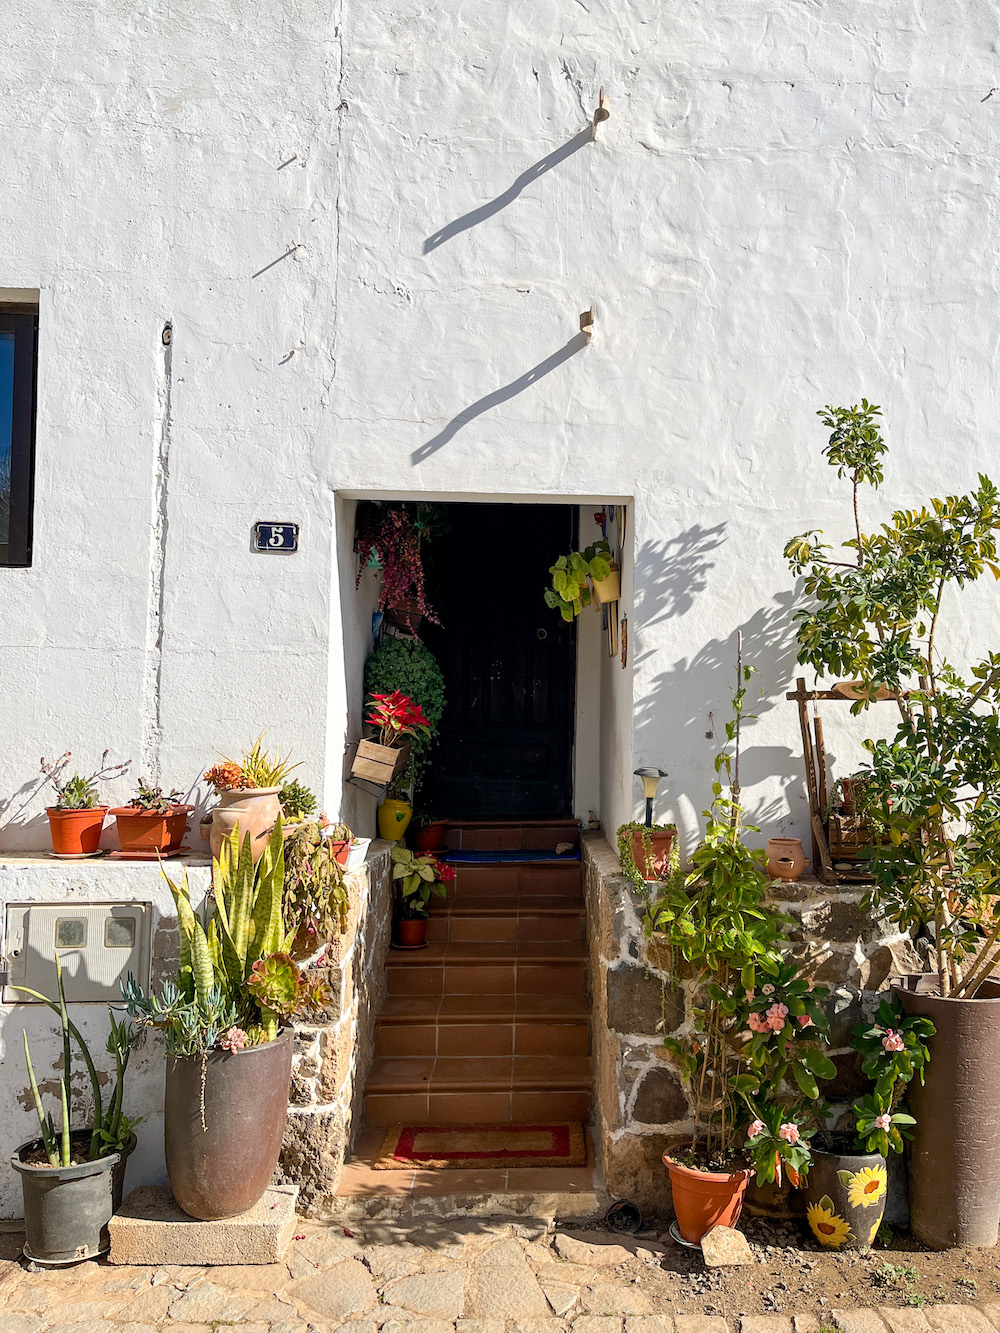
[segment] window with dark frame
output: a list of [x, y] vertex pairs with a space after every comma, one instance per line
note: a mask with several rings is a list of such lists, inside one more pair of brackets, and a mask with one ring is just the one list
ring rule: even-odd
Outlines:
[[0, 566], [29, 566], [31, 557], [38, 311], [33, 306], [0, 304]]

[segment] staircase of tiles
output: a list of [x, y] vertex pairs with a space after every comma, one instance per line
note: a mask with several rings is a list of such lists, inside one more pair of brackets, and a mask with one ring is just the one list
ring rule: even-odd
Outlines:
[[[589, 1120], [591, 1105], [590, 1031], [584, 913], [580, 860], [538, 858], [510, 864], [459, 864], [445, 904], [437, 899], [429, 920], [427, 949], [418, 952], [390, 950], [387, 962], [388, 995], [378, 1020], [376, 1056], [365, 1090], [366, 1126], [398, 1123], [461, 1124]], [[577, 822], [537, 822], [450, 823], [444, 840], [451, 849], [552, 852], [561, 843], [580, 847]]]

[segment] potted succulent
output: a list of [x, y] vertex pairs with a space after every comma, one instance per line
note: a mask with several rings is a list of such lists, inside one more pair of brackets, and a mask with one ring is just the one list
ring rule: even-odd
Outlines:
[[410, 753], [408, 738], [429, 734], [429, 724], [421, 707], [399, 691], [388, 694], [369, 694], [367, 724], [376, 730], [377, 740], [361, 740], [351, 769], [354, 774], [389, 789], [406, 768]]
[[290, 757], [263, 750], [263, 732], [248, 749], [244, 750], [239, 762], [226, 758], [205, 773], [204, 778], [220, 797], [220, 805], [213, 811], [209, 839], [214, 859], [218, 859], [224, 839], [239, 828], [241, 837], [250, 833], [252, 853], [256, 862], [261, 856], [280, 813], [280, 793], [285, 788], [287, 775], [300, 765], [290, 763]]
[[45, 778], [52, 783], [57, 795], [56, 805], [47, 808], [53, 852], [57, 856], [80, 858], [97, 854], [105, 817], [110, 807], [98, 803], [97, 782], [119, 777], [127, 771], [130, 761], [115, 765], [106, 764], [109, 751], [104, 750], [99, 768], [87, 777], [76, 772], [66, 779], [65, 772], [72, 753], [68, 751], [54, 761], [41, 760], [41, 770]]
[[330, 851], [340, 867], [346, 867], [353, 838], [353, 834], [349, 825], [343, 822], [330, 825], [325, 819], [321, 819], [324, 836], [329, 842]]
[[1000, 577], [996, 535], [1000, 525], [1000, 493], [985, 475], [969, 494], [934, 499], [923, 509], [897, 511], [872, 534], [861, 531], [858, 489], [883, 481], [880, 409], [863, 400], [860, 407], [830, 407], [819, 414], [832, 432], [825, 454], [853, 486], [854, 532], [834, 551], [810, 532], [791, 540], [784, 551], [794, 573], [803, 577], [806, 603], [799, 613], [799, 658], [822, 674], [847, 675], [871, 688], [850, 705], [858, 716], [870, 705], [876, 686], [885, 683], [900, 715], [894, 738], [865, 741], [871, 756], [863, 796], [864, 813], [875, 834], [867, 864], [876, 884], [864, 903], [906, 930], [926, 928], [934, 944], [934, 974], [903, 978], [897, 992], [906, 1015], [928, 1017], [936, 1028], [926, 1082], [912, 1087], [909, 1100], [917, 1122], [910, 1158], [910, 1209], [913, 1234], [930, 1248], [995, 1245], [1000, 1223], [1000, 1153], [983, 1151], [983, 1144], [1000, 1144], [1000, 1103], [995, 1094], [995, 1066], [1000, 1057], [1000, 987], [991, 975], [1000, 961], [1000, 842], [995, 835], [1000, 801], [1000, 658], [993, 652], [963, 664], [944, 659], [942, 612], [950, 605], [950, 594], [989, 573]]
[[110, 814], [115, 817], [121, 851], [151, 854], [174, 852], [180, 848], [185, 834], [188, 814], [194, 809], [193, 805], [177, 802], [181, 792], [174, 790], [165, 795], [161, 787], [152, 785], [139, 778], [136, 792], [129, 805], [111, 809]]
[[352, 836], [344, 869], [349, 872], [359, 869], [365, 864], [372, 839]]
[[884, 1216], [888, 1185], [887, 1156], [890, 1151], [902, 1153], [915, 1119], [898, 1107], [908, 1084], [915, 1074], [922, 1084], [928, 1058], [927, 1039], [934, 1034], [933, 1024], [923, 1017], [903, 1018], [896, 1002], [882, 998], [875, 1021], [854, 1027], [852, 1045], [861, 1057], [863, 1072], [872, 1080], [873, 1088], [854, 1104], [855, 1132], [821, 1129], [812, 1146], [814, 1162], [807, 1183], [807, 1221], [820, 1246], [831, 1249], [868, 1249], [874, 1242]]
[[572, 551], [567, 555], [560, 556], [550, 569], [551, 585], [543, 594], [548, 607], [559, 610], [564, 621], [571, 622], [593, 600], [589, 580], [593, 582], [595, 599], [600, 603], [616, 601], [620, 598], [620, 580], [617, 566], [612, 559], [610, 547], [606, 540], [599, 540], [585, 548], [584, 552]]
[[291, 953], [297, 959], [311, 957], [336, 934], [343, 934], [347, 927], [348, 897], [344, 881], [344, 869], [338, 851], [338, 844], [327, 834], [328, 830], [323, 821], [302, 820], [285, 841], [283, 916], [286, 938], [292, 938]]
[[[102, 1081], [85, 1041], [68, 1016], [59, 953], [55, 952], [58, 1002], [26, 987], [16, 989], [46, 1004], [60, 1016], [62, 1045], [62, 1074], [59, 1082], [60, 1124], [45, 1110], [32, 1063], [26, 1031], [22, 1036], [30, 1090], [39, 1124], [40, 1137], [21, 1145], [11, 1158], [11, 1166], [21, 1177], [25, 1224], [24, 1257], [46, 1266], [63, 1266], [96, 1256], [109, 1250], [108, 1222], [121, 1203], [126, 1162], [136, 1145], [134, 1130], [141, 1120], [128, 1118], [123, 1109], [124, 1082], [134, 1035], [128, 1022], [118, 1022], [110, 1009], [110, 1030], [107, 1047], [115, 1062], [115, 1082], [107, 1108], [102, 1105]], [[69, 1109], [72, 1101], [71, 1041], [78, 1046], [88, 1072], [93, 1104], [90, 1128], [72, 1131]]]
[[392, 947], [410, 949], [425, 948], [428, 910], [432, 895], [444, 898], [447, 894], [446, 884], [454, 880], [455, 872], [451, 867], [438, 861], [432, 855], [419, 855], [405, 848], [397, 846], [392, 848], [393, 879], [396, 890], [395, 936]]
[[286, 1120], [293, 1045], [290, 1021], [299, 1014], [315, 1013], [329, 1003], [330, 991], [320, 972], [302, 972], [288, 953], [293, 938], [284, 923], [284, 841], [279, 817], [261, 857], [254, 864], [250, 835], [225, 837], [213, 865], [214, 910], [200, 914], [192, 907], [185, 873], [179, 885], [167, 879], [177, 909], [180, 941], [180, 966], [175, 980], [165, 983], [159, 996], [145, 993], [131, 977], [122, 987], [130, 1015], [141, 1025], [157, 1028], [164, 1033], [166, 1058], [164, 1126], [167, 1173], [175, 1199], [185, 1213], [202, 1220], [217, 1220], [245, 1212], [261, 1198], [271, 1179], [279, 1157]]
[[617, 832], [619, 856], [622, 872], [640, 888], [644, 888], [650, 883], [668, 878], [679, 863], [676, 845], [677, 831], [675, 823], [649, 824], [633, 821], [620, 826]]
[[309, 820], [315, 814], [318, 804], [316, 796], [309, 788], [297, 781], [293, 781], [283, 785], [279, 793], [279, 801], [282, 817], [284, 833], [287, 838], [302, 821]]

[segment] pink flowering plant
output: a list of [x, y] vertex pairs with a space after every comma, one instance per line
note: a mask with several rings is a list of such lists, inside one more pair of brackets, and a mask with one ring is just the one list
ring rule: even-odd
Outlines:
[[890, 1151], [902, 1153], [905, 1139], [913, 1138], [910, 1129], [916, 1122], [906, 1109], [900, 1109], [907, 1085], [916, 1076], [923, 1084], [925, 1067], [929, 1058], [928, 1040], [936, 1032], [932, 1021], [921, 1016], [905, 1017], [895, 999], [882, 998], [874, 1023], [862, 1023], [853, 1029], [852, 1045], [862, 1058], [862, 1070], [873, 1082], [873, 1089], [854, 1104], [857, 1139], [870, 1152], [877, 1152], [886, 1157]]
[[806, 1125], [802, 1116], [792, 1107], [775, 1102], [758, 1102], [759, 1112], [747, 1128], [746, 1152], [756, 1169], [757, 1184], [776, 1181], [781, 1184], [783, 1171], [793, 1186], [798, 1186], [805, 1176], [812, 1162], [809, 1140], [816, 1131], [815, 1125]]

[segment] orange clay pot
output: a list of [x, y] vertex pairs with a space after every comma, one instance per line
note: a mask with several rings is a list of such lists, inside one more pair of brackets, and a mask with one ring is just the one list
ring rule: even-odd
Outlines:
[[174, 804], [168, 813], [146, 810], [134, 806], [114, 808], [109, 812], [115, 817], [121, 851], [173, 851], [181, 847], [186, 830], [188, 814], [194, 809], [194, 805]]
[[675, 1213], [679, 1231], [683, 1239], [693, 1244], [700, 1244], [702, 1238], [713, 1226], [720, 1225], [733, 1228], [739, 1219], [748, 1182], [754, 1173], [748, 1168], [728, 1173], [714, 1173], [684, 1166], [670, 1157], [668, 1149], [662, 1159], [669, 1172]]
[[101, 834], [108, 807], [98, 806], [84, 809], [61, 809], [57, 807], [47, 808], [53, 850], [57, 855], [72, 856], [92, 855], [99, 850]]

